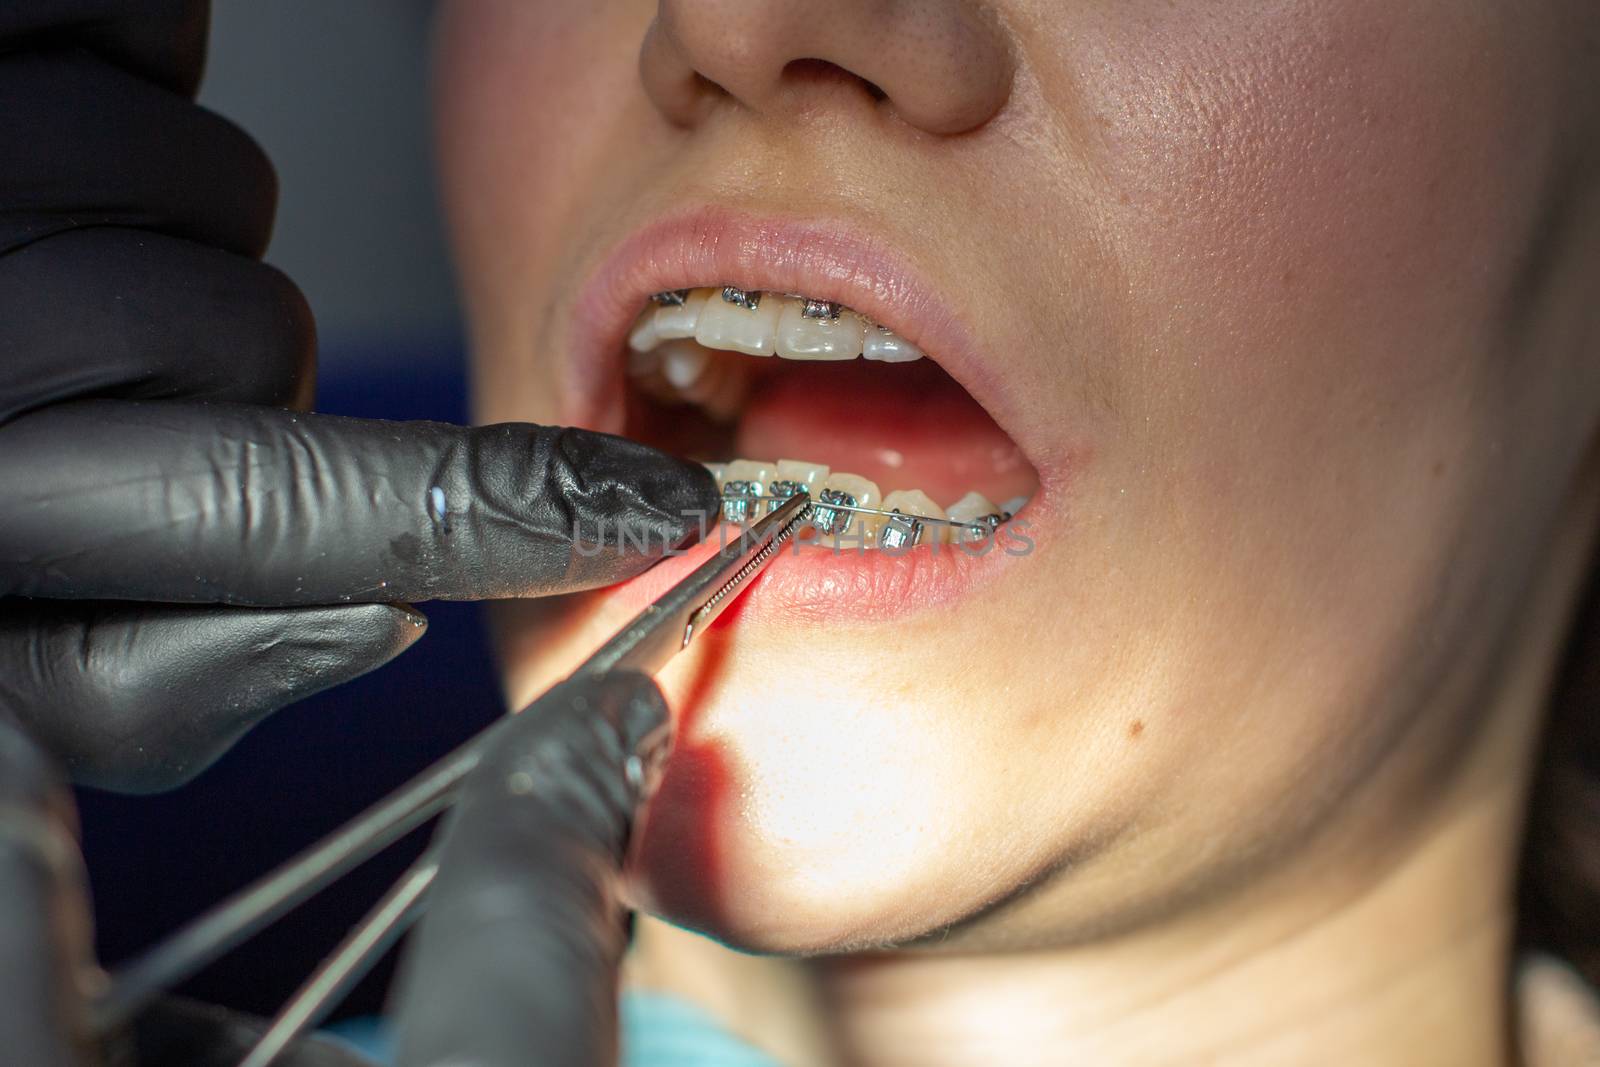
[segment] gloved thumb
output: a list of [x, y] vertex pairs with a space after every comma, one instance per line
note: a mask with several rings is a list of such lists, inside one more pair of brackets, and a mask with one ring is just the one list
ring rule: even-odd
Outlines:
[[650, 787], [670, 741], [666, 705], [653, 681], [634, 672], [567, 681], [525, 711], [472, 773], [445, 827], [439, 850], [440, 871], [426, 915], [404, 964], [399, 992], [400, 1064], [406, 1067], [460, 1062], [485, 1067], [612, 1064], [616, 1057], [617, 970], [626, 941], [615, 890], [635, 810]]

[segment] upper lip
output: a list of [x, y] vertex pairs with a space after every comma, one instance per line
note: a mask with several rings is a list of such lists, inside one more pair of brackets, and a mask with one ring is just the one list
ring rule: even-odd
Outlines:
[[859, 221], [818, 221], [754, 214], [713, 205], [680, 209], [637, 230], [611, 249], [584, 281], [574, 306], [562, 417], [567, 423], [619, 433], [622, 427], [623, 350], [630, 327], [651, 293], [691, 286], [735, 285], [752, 290], [790, 292], [844, 304], [919, 346], [988, 411], [1000, 426], [1010, 431], [1006, 389], [956, 314], [883, 238], [865, 229]]

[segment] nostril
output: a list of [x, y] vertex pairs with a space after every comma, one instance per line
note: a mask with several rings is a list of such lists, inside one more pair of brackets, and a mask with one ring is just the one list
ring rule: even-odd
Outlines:
[[919, 0], [915, 3], [853, 0], [808, 0], [804, 4], [771, 0], [656, 0], [660, 10], [646, 32], [638, 64], [645, 89], [662, 115], [677, 125], [694, 126], [707, 112], [706, 104], [732, 101], [753, 112], [770, 116], [812, 112], [835, 105], [858, 106], [863, 98], [890, 107], [897, 121], [931, 134], [952, 135], [973, 131], [997, 115], [1011, 95], [1015, 70], [1010, 37], [1004, 27], [976, 6], [976, 0]]
[[791, 61], [784, 66], [781, 77], [784, 83], [794, 85], [817, 85], [831, 83], [856, 85], [861, 88], [875, 101], [885, 101], [889, 96], [880, 86], [832, 62], [817, 58], [802, 58]]
[[691, 76], [693, 92], [699, 95], [720, 96], [730, 95], [723, 86], [698, 72], [694, 72]]

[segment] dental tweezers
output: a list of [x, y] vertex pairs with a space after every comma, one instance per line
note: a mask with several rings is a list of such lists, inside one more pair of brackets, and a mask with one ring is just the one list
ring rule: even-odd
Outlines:
[[[103, 994], [90, 1003], [89, 1024], [92, 1033], [103, 1034], [135, 1017], [156, 995], [177, 985], [397, 839], [447, 809], [457, 788], [508, 723], [500, 720], [316, 844], [196, 918], [116, 972]], [[572, 673], [571, 678], [628, 669], [655, 674], [721, 613], [807, 521], [813, 506], [808, 496], [798, 494], [721, 546], [715, 554], [651, 603]], [[286, 1004], [244, 1063], [252, 1067], [266, 1067], [305, 1029], [314, 1026], [419, 913], [438, 866], [431, 849], [410, 868]]]

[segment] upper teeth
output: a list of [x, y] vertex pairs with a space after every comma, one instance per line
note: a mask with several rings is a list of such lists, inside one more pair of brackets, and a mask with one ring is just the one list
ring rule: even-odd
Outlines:
[[636, 322], [629, 336], [629, 347], [640, 354], [654, 351], [663, 341], [690, 338], [708, 348], [801, 360], [848, 360], [859, 356], [875, 361], [902, 362], [920, 359], [925, 353], [887, 328], [874, 324], [835, 302], [728, 287], [669, 291], [655, 295]]

